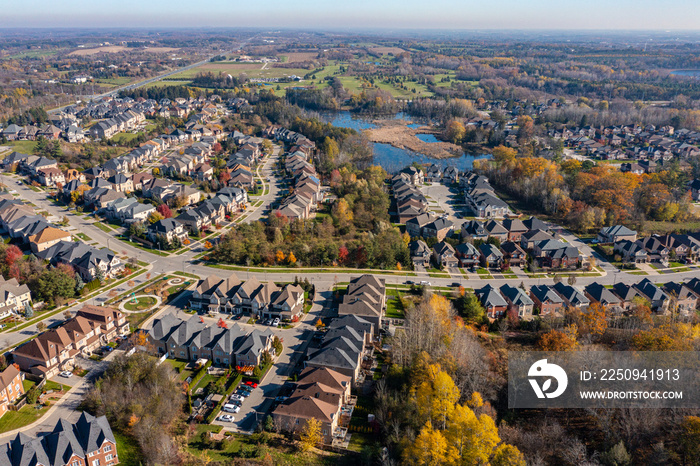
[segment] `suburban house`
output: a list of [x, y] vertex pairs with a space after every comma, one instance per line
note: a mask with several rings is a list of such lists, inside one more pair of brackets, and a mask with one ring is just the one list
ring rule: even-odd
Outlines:
[[590, 299], [581, 292], [572, 286], [565, 284], [562, 282], [558, 282], [553, 287], [554, 291], [564, 300], [565, 306], [582, 310], [586, 310], [590, 304]]
[[10, 408], [25, 392], [23, 385], [24, 376], [16, 365], [10, 364], [4, 371], [0, 372], [0, 417], [6, 413]]
[[199, 316], [193, 316], [187, 320], [183, 320], [173, 314], [168, 314], [155, 320], [152, 327], [147, 334], [148, 340], [158, 354], [164, 354], [171, 358], [196, 361], [203, 358], [211, 360], [215, 365], [234, 366], [259, 365], [264, 352], [271, 350], [273, 334], [268, 330], [263, 332], [257, 330], [247, 333], [236, 324], [229, 327], [205, 324]]
[[647, 297], [642, 294], [635, 286], [622, 283], [616, 283], [613, 287], [613, 291], [620, 299], [624, 310], [629, 310], [634, 303], [635, 299], [640, 299], [644, 301], [648, 301]]
[[422, 229], [422, 236], [427, 237], [425, 238], [433, 237], [437, 238], [438, 241], [442, 241], [448, 235], [452, 232], [454, 228], [454, 224], [446, 218], [440, 217], [425, 225]]
[[413, 263], [425, 267], [429, 267], [431, 258], [431, 250], [423, 240], [417, 240], [415, 241], [411, 241], [408, 246]]
[[549, 285], [537, 285], [530, 288], [530, 297], [534, 303], [534, 308], [539, 309], [539, 315], [557, 314], [564, 309], [564, 301]]
[[665, 292], [675, 300], [675, 309], [670, 309], [671, 311], [675, 311], [684, 316], [688, 316], [698, 309], [699, 297], [690, 287], [683, 283], [669, 282], [662, 286], [662, 290]]
[[646, 278], [634, 286], [638, 290], [647, 298], [652, 308], [655, 312], [663, 314], [667, 312], [670, 302], [670, 296], [647, 278]]
[[15, 466], [31, 465], [44, 466], [62, 465], [71, 466], [110, 466], [119, 464], [116, 439], [105, 416], [95, 417], [87, 413], [83, 412], [75, 423], [71, 423], [62, 418], [58, 420], [52, 431], [44, 436], [33, 438], [22, 432], [18, 433], [13, 440], [0, 446], [0, 464]]
[[12, 313], [20, 313], [24, 312], [27, 306], [32, 300], [30, 290], [26, 284], [20, 285], [16, 278], [12, 278], [6, 281], [0, 274], [0, 318], [8, 317]]
[[593, 283], [586, 286], [583, 293], [588, 297], [591, 302], [598, 303], [611, 312], [618, 314], [622, 312], [623, 308], [623, 303], [621, 298], [619, 297], [609, 289], [602, 285], [597, 283]]
[[426, 213], [421, 214], [406, 221], [406, 231], [411, 238], [417, 238], [423, 236], [423, 228], [427, 225], [433, 222], [433, 218], [430, 214]]
[[480, 252], [472, 243], [466, 242], [458, 245], [455, 249], [455, 255], [459, 262], [459, 266], [473, 269], [479, 265], [480, 261]]
[[49, 378], [63, 370], [71, 370], [75, 364], [75, 356], [80, 355], [87, 357], [96, 349], [108, 343], [117, 337], [130, 334], [129, 325], [124, 314], [118, 310], [105, 307], [84, 305], [74, 318], [68, 320], [58, 327], [47, 330], [35, 338], [15, 349], [12, 353], [14, 360], [23, 371]]
[[476, 220], [470, 220], [463, 223], [460, 233], [460, 237], [468, 242], [472, 243], [476, 240], [480, 240], [484, 241], [488, 239], [488, 233], [484, 227], [484, 223]]
[[501, 266], [503, 262], [503, 255], [499, 249], [495, 245], [488, 243], [484, 243], [479, 246], [480, 260], [481, 265], [486, 268], [497, 268]]
[[433, 259], [438, 266], [445, 268], [451, 268], [458, 267], [458, 260], [455, 254], [455, 249], [449, 243], [443, 242], [436, 243], [433, 247]]
[[380, 279], [373, 275], [367, 274], [351, 280], [342, 301], [339, 306], [338, 311], [339, 317], [350, 315], [358, 316], [371, 323], [374, 327], [375, 335], [382, 327], [382, 319], [386, 305], [386, 292], [384, 279]]
[[630, 229], [622, 225], [616, 225], [602, 228], [598, 234], [597, 239], [599, 243], [616, 243], [620, 241], [628, 241], [635, 242], [637, 239], [637, 232]]
[[505, 262], [510, 266], [518, 267], [522, 267], [525, 263], [527, 258], [527, 254], [516, 242], [508, 241], [501, 244], [501, 250], [503, 254]]
[[521, 220], [508, 218], [503, 220], [502, 225], [507, 230], [508, 234], [507, 240], [513, 242], [520, 242], [521, 236], [529, 230]]
[[182, 223], [172, 218], [168, 218], [166, 219], [162, 219], [148, 226], [147, 233], [147, 238], [151, 241], [155, 243], [159, 237], [164, 238], [167, 243], [170, 244], [177, 238], [182, 243], [188, 238], [188, 234]]
[[35, 254], [41, 259], [49, 261], [53, 265], [60, 263], [65, 263], [71, 265], [86, 283], [98, 278], [101, 274], [104, 277], [111, 278], [115, 277], [124, 270], [124, 265], [116, 254], [112, 253], [108, 248], [99, 249], [81, 242], [60, 241], [52, 246]]
[[649, 263], [649, 256], [646, 250], [637, 243], [627, 240], [622, 240], [614, 244], [613, 249], [614, 253], [619, 255], [624, 263]]
[[484, 226], [485, 231], [489, 238], [495, 238], [502, 242], [508, 241], [509, 234], [508, 230], [500, 223], [495, 220], [489, 220]]
[[499, 288], [500, 294], [504, 297], [508, 304], [508, 311], [516, 313], [519, 318], [527, 320], [531, 319], [533, 315], [534, 305], [533, 301], [523, 289], [505, 284]]
[[497, 319], [505, 316], [508, 309], [508, 303], [504, 297], [503, 297], [498, 289], [489, 284], [486, 285], [486, 286], [480, 289], [476, 289], [474, 292], [481, 302], [485, 309], [487, 314], [487, 317], [491, 319]]
[[304, 428], [308, 419], [314, 419], [320, 422], [322, 439], [323, 444], [331, 445], [334, 439], [345, 439], [350, 416], [344, 413], [355, 406], [356, 398], [350, 395], [352, 381], [350, 377], [334, 370], [323, 367], [307, 367], [301, 373], [294, 384], [294, 390], [289, 398], [281, 403], [271, 414], [275, 422], [282, 430], [298, 435]]

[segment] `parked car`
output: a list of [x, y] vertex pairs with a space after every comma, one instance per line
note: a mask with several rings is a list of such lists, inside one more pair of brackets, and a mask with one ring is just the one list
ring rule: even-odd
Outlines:
[[239, 392], [241, 396], [246, 398], [250, 396], [251, 392], [247, 390], [240, 390]]
[[233, 400], [243, 401], [244, 397], [239, 394], [232, 394], [231, 397], [232, 401]]
[[279, 318], [275, 318], [272, 322], [271, 326], [278, 327], [280, 323], [280, 319]]
[[228, 414], [224, 414], [219, 417], [219, 420], [223, 422], [234, 422], [235, 418], [232, 415]]
[[68, 371], [61, 371], [59, 375], [60, 377], [69, 378], [73, 375], [72, 372]]
[[247, 381], [246, 380], [245, 385], [253, 388], [257, 388], [258, 384], [252, 381]]
[[240, 411], [240, 407], [233, 404], [227, 403], [222, 408], [223, 411], [229, 413], [237, 413]]

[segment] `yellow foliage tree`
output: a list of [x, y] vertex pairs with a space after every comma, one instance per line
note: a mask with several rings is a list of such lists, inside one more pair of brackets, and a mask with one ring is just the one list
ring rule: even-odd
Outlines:
[[284, 261], [285, 259], [285, 255], [282, 250], [277, 250], [276, 255], [275, 257], [277, 262], [280, 263]]
[[506, 444], [501, 444], [498, 448], [491, 462], [491, 466], [526, 466], [526, 462], [521, 452], [514, 446]]
[[419, 466], [437, 466], [445, 464], [450, 464], [451, 462], [447, 461], [448, 447], [446, 438], [439, 430], [435, 430], [428, 421], [420, 432], [413, 443], [407, 447], [404, 453], [404, 458], [407, 464]]
[[310, 450], [322, 441], [321, 426], [320, 421], [314, 418], [309, 418], [304, 426], [300, 435], [300, 444], [301, 450], [305, 452]]
[[287, 257], [287, 260], [288, 264], [292, 265], [296, 263], [297, 260], [293, 252], [290, 252]]
[[517, 155], [517, 151], [514, 149], [503, 145], [499, 145], [493, 149], [492, 153], [495, 161], [499, 163], [509, 163], [514, 161]]

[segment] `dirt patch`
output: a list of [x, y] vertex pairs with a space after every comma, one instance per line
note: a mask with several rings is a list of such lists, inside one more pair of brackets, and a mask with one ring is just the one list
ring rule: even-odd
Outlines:
[[134, 48], [122, 46], [105, 46], [103, 47], [76, 50], [70, 53], [69, 56], [88, 56], [103, 53], [116, 53], [126, 51], [157, 53], [166, 53], [180, 50], [179, 48], [165, 47]]
[[281, 54], [288, 57], [288, 63], [299, 62], [312, 61], [317, 59], [318, 52], [292, 52], [290, 53], [285, 53]]
[[389, 47], [379, 46], [377, 47], [372, 47], [368, 49], [370, 52], [379, 54], [384, 55], [391, 53], [395, 55], [401, 54], [401, 53], [405, 52], [405, 50], [401, 48], [397, 47]]
[[149, 48], [141, 49], [133, 49], [135, 50], [144, 51], [152, 53], [164, 53], [177, 51], [181, 50], [179, 48], [165, 47], [147, 47]]
[[92, 48], [86, 49], [82, 49], [76, 50], [70, 53], [69, 56], [87, 56], [94, 55], [100, 53], [116, 53], [121, 52], [127, 50], [127, 47], [123, 46], [106, 46], [104, 47]]
[[442, 159], [461, 156], [464, 151], [460, 146], [446, 142], [434, 142], [428, 143], [417, 138], [415, 134], [435, 134], [434, 130], [427, 126], [423, 126], [418, 128], [409, 128], [406, 121], [400, 120], [378, 120], [374, 122], [380, 126], [373, 129], [369, 129], [364, 132], [370, 141], [378, 143], [386, 143], [398, 148], [408, 150], [435, 158]]

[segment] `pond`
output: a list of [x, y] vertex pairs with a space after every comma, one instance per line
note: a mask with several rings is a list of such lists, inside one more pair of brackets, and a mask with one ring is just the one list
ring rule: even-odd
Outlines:
[[[373, 143], [374, 163], [380, 165], [389, 173], [395, 173], [414, 162], [422, 163], [433, 163], [441, 167], [454, 166], [463, 172], [472, 168], [474, 160], [491, 157], [487, 154], [475, 155], [466, 153], [461, 156], [447, 159], [437, 159], [405, 149], [399, 149], [389, 144], [379, 143]], [[365, 117], [354, 114], [348, 111], [324, 112], [320, 114], [322, 120], [339, 127], [347, 127], [359, 131], [378, 127], [373, 121], [379, 117]], [[418, 134], [417, 138], [430, 143], [439, 141], [433, 134]], [[381, 118], [411, 120], [410, 116], [400, 111], [397, 115]], [[413, 123], [407, 126], [414, 128], [422, 125]]]
[[434, 134], [417, 134], [416, 137], [422, 141], [429, 143], [434, 143], [439, 142], [439, 141]]
[[683, 76], [688, 77], [700, 78], [700, 70], [675, 70], [668, 73], [671, 75]]

